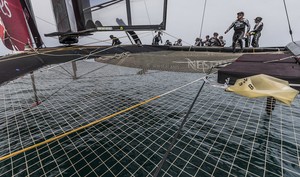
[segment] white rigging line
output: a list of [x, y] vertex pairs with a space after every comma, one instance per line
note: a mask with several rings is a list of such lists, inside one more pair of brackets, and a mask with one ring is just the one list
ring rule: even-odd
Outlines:
[[[146, 1], [147, 0], [143, 0], [145, 6], [148, 19], [150, 25], [152, 25], [152, 24], [149, 13], [148, 8]], [[154, 37], [154, 34], [152, 30], [152, 37]]]
[[283, 0], [285, 10], [288, 24], [289, 30], [289, 31], [291, 38], [292, 42], [294, 42], [292, 29], [291, 26], [289, 17], [287, 8], [286, 3], [286, 2], [287, 1]]
[[205, 13], [206, 9], [207, 0], [205, 0], [204, 4], [202, 17], [200, 31], [200, 36], [199, 34], [200, 39], [201, 39], [203, 27], [205, 17]]

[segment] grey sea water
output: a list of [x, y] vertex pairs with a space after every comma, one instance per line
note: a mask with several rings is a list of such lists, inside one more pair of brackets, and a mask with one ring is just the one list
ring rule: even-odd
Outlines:
[[[300, 176], [299, 162], [300, 158], [299, 146], [300, 138], [299, 134], [300, 126], [300, 96], [296, 98], [291, 107], [278, 102], [271, 116], [265, 113], [266, 99], [250, 99], [226, 92], [222, 88], [214, 87], [216, 75], [210, 75], [211, 83], [206, 83], [177, 141], [161, 171], [158, 176]], [[36, 107], [29, 74], [23, 77], [0, 87], [0, 153], [1, 157], [26, 148], [113, 114], [189, 83], [204, 76], [203, 74], [178, 72], [148, 71], [144, 74], [138, 69], [129, 68], [88, 61], [77, 62], [78, 70], [78, 79], [73, 80], [71, 74], [71, 64], [66, 64], [49, 68], [44, 68], [34, 73], [38, 97], [41, 104]], [[168, 94], [148, 103], [109, 118], [97, 124], [37, 147], [0, 161], [0, 176], [149, 176], [153, 174], [163, 156], [203, 81], [199, 81]]]

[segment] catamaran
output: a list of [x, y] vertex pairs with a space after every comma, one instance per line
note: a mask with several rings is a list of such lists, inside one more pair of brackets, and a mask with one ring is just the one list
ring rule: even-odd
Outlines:
[[[11, 50], [24, 52], [12, 55], [1, 57], [0, 62], [0, 148], [0, 171], [2, 176], [224, 176], [300, 176], [300, 155], [299, 151], [300, 99], [299, 95], [300, 73], [299, 57], [300, 53], [300, 43], [293, 41], [285, 47], [245, 48], [244, 53], [232, 53], [231, 47], [212, 47], [144, 45], [142, 39], [136, 31], [159, 31], [165, 34], [168, 0], [52, 0], [57, 30], [44, 35], [50, 37], [57, 37], [62, 46], [48, 48], [44, 45], [35, 21], [35, 16], [29, 0], [1, 0], [0, 36], [5, 46]], [[132, 41], [132, 45], [100, 46], [88, 46], [76, 45], [81, 36], [89, 36], [98, 31], [121, 31]]]

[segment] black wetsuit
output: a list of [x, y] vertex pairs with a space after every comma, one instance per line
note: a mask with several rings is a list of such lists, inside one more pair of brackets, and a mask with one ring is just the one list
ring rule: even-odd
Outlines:
[[211, 46], [221, 46], [222, 45], [220, 40], [217, 38], [213, 37], [209, 39]]
[[176, 42], [175, 40], [174, 46], [182, 46], [182, 42], [177, 40]]
[[247, 32], [251, 31], [250, 30], [250, 25], [248, 20], [243, 18], [244, 19], [234, 21], [229, 27], [227, 30], [228, 31], [232, 28], [234, 28], [234, 32], [235, 30], [232, 40], [232, 44], [233, 50], [235, 53], [236, 44], [238, 41], [242, 50], [243, 48], [243, 42], [242, 40], [244, 36], [245, 32], [246, 25], [247, 27]]
[[153, 39], [152, 45], [159, 45], [159, 41], [160, 42], [162, 43], [162, 39], [160, 35], [156, 34], [158, 35], [155, 35], [155, 37]]
[[115, 45], [120, 45], [121, 43], [121, 42], [117, 37], [113, 37], [112, 39], [112, 43], [113, 47]]
[[196, 40], [194, 45], [197, 46], [201, 46], [202, 43], [201, 40]]
[[172, 46], [172, 43], [170, 41], [166, 41], [165, 46]]
[[220, 44], [221, 42], [221, 47], [224, 47], [226, 45], [226, 41], [224, 39], [220, 39], [219, 37]]
[[251, 45], [254, 47], [259, 47], [259, 39], [261, 36], [261, 32], [263, 28], [263, 23], [261, 22], [259, 22], [255, 24], [253, 31], [251, 31], [251, 34], [253, 34], [253, 37]]

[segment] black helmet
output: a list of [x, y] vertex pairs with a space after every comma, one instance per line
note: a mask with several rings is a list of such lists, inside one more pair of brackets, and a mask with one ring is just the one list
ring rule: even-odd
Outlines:
[[108, 37], [112, 38], [115, 36], [111, 35]]
[[244, 13], [245, 12], [241, 11], [236, 14], [238, 15], [243, 15], [244, 17]]
[[260, 22], [262, 19], [262, 17], [257, 17], [253, 20]]

